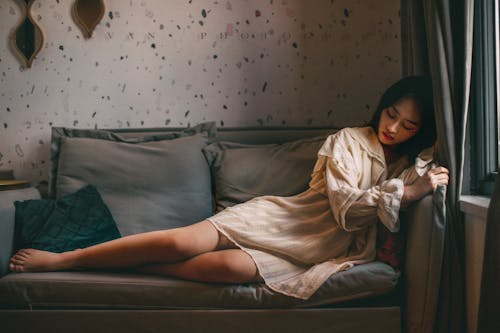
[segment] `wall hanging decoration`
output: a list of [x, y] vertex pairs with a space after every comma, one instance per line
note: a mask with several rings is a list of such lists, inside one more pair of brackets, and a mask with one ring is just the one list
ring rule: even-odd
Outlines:
[[90, 38], [96, 26], [100, 22], [104, 15], [105, 10], [105, 6], [103, 0], [76, 0], [73, 5], [72, 10], [72, 14], [76, 23], [80, 26], [85, 37]]
[[11, 35], [11, 46], [20, 59], [24, 66], [30, 68], [34, 59], [41, 50], [44, 43], [44, 36], [43, 32], [34, 19], [32, 15], [32, 7], [36, 0], [17, 0], [18, 3], [21, 9], [22, 16], [21, 17], [21, 23], [19, 24]]

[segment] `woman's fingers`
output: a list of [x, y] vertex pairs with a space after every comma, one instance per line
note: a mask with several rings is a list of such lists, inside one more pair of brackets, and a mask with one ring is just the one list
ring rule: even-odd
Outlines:
[[412, 185], [414, 190], [418, 193], [420, 193], [423, 195], [418, 196], [419, 198], [426, 194], [436, 190], [439, 185], [448, 185], [449, 179], [449, 170], [444, 167], [436, 167], [428, 171], [417, 179]]
[[441, 167], [437, 167], [430, 170], [428, 172], [432, 174], [449, 174], [449, 170], [447, 168], [443, 167], [439, 166]]
[[448, 185], [449, 179], [449, 170], [446, 168], [441, 166], [432, 169], [427, 172], [427, 175], [433, 190], [437, 190], [436, 189], [438, 185]]
[[427, 183], [430, 188], [434, 192], [438, 186], [441, 185], [448, 185], [449, 179], [449, 171], [447, 168], [443, 167], [440, 166], [429, 170], [425, 175], [422, 180]]

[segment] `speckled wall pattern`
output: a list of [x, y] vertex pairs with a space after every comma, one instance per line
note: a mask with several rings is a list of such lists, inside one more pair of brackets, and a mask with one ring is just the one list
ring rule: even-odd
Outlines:
[[190, 0], [106, 0], [106, 14], [90, 40], [86, 40], [70, 16], [72, 0], [38, 0], [34, 6], [34, 15], [46, 35], [45, 45], [30, 69], [23, 69], [9, 48], [8, 36], [20, 19], [20, 12], [15, 0], [0, 0], [0, 169], [14, 169], [17, 177], [35, 181], [45, 180], [48, 174], [50, 131], [52, 125], [85, 128], [161, 127], [191, 126], [206, 120], [215, 120], [219, 127], [252, 126], [341, 126], [360, 125], [368, 120], [382, 91], [401, 75], [399, 0], [228, 0], [212, 1]]

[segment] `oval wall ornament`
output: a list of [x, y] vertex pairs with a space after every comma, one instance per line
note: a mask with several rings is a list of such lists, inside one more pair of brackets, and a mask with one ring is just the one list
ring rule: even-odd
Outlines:
[[32, 16], [32, 7], [36, 0], [18, 0], [17, 2], [20, 7], [22, 15], [20, 24], [15, 29], [11, 35], [10, 42], [11, 42], [11, 46], [16, 54], [18, 56], [25, 67], [30, 68], [34, 59], [42, 49], [44, 42], [44, 36], [43, 32]]
[[105, 6], [103, 0], [76, 0], [73, 5], [72, 10], [72, 14], [76, 23], [80, 26], [85, 37], [86, 38], [90, 38], [92, 35], [95, 28], [100, 22], [104, 15], [105, 10]]

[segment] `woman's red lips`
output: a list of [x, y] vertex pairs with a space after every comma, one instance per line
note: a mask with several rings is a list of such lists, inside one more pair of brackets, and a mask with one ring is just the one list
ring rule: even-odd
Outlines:
[[393, 137], [389, 135], [384, 132], [382, 132], [383, 137], [388, 140], [392, 140], [394, 139]]

